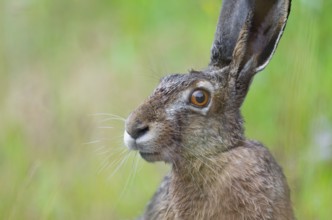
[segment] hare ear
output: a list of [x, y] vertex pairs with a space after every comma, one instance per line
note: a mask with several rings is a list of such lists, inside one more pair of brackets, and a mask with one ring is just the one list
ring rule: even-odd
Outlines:
[[255, 73], [265, 68], [272, 56], [282, 35], [289, 13], [291, 0], [224, 0], [221, 12], [219, 19], [211, 54], [211, 61], [210, 65], [222, 67], [231, 63], [237, 63], [240, 69], [250, 60], [255, 56], [255, 67], [253, 67]]

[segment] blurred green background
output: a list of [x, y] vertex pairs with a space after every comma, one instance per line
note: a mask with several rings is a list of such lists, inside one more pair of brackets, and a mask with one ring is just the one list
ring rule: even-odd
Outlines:
[[[157, 84], [160, 77], [168, 73], [185, 72], [190, 68], [203, 69], [209, 62], [209, 53], [221, 4], [220, 0], [178, 0], [161, 1], [135, 0], [70, 0], [1, 0], [0, 5], [0, 214], [1, 219], [132, 219], [141, 213], [169, 167], [162, 164], [148, 164], [132, 151], [129, 155], [122, 143], [123, 123], [121, 118], [110, 114], [126, 117], [133, 109], [146, 98]], [[332, 62], [332, 2], [328, 0], [294, 0], [291, 14], [285, 33], [277, 51], [269, 66], [256, 77], [243, 108], [247, 136], [261, 141], [269, 147], [283, 168], [290, 184], [295, 211], [298, 219], [330, 219], [332, 199]]]

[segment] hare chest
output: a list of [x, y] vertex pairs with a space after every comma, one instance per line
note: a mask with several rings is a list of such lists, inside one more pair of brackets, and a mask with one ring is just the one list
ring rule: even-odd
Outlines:
[[176, 170], [172, 171], [170, 175], [166, 177], [163, 183], [151, 202], [143, 219], [180, 219], [184, 220], [195, 219], [199, 220], [204, 219], [232, 220], [239, 219], [292, 219], [293, 214], [291, 209], [289, 197], [289, 190], [281, 171], [281, 169], [276, 163], [268, 151], [262, 146], [257, 145], [254, 147], [239, 147], [220, 156], [220, 161], [221, 167], [217, 162], [213, 168], [211, 164], [207, 166], [202, 165], [197, 172], [190, 173], [187, 171], [185, 176], [183, 169], [179, 174]]

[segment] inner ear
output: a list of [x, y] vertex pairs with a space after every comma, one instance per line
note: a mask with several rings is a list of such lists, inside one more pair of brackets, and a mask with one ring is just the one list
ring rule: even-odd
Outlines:
[[253, 11], [252, 21], [248, 28], [248, 38], [246, 48], [246, 50], [243, 61], [243, 66], [252, 56], [256, 56], [257, 62], [256, 72], [262, 70], [268, 63], [272, 57], [283, 31], [284, 26], [287, 19], [289, 7], [285, 7], [284, 1], [272, 0], [256, 0]]
[[263, 50], [263, 45], [267, 45], [267, 36], [265, 36], [269, 31], [272, 27], [273, 22], [269, 22], [269, 19], [271, 19], [271, 16], [268, 16], [273, 6], [273, 1], [266, 1], [264, 5], [261, 1], [257, 1], [256, 3], [251, 25], [249, 27], [249, 35], [248, 44], [249, 42], [248, 49], [248, 54], [256, 54]]

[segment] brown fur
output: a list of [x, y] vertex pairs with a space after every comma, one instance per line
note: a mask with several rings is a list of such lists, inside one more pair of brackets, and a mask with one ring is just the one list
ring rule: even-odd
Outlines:
[[[126, 119], [125, 142], [130, 149], [139, 151], [142, 157], [149, 162], [162, 161], [172, 164], [172, 170], [165, 178], [160, 187], [149, 204], [141, 220], [173, 219], [190, 220], [216, 219], [221, 220], [290, 220], [294, 219], [288, 186], [282, 170], [268, 150], [264, 146], [257, 142], [247, 140], [244, 135], [243, 121], [240, 113], [240, 109], [254, 75], [265, 67], [274, 52], [286, 23], [291, 2], [287, 0], [223, 0], [224, 7], [228, 10], [222, 10], [212, 51], [211, 63], [205, 71], [192, 71], [188, 74], [175, 74], [164, 77], [152, 95]], [[191, 95], [198, 90], [204, 90], [208, 96], [209, 100], [205, 106], [198, 106], [191, 103]], [[240, 14], [246, 12], [246, 17]], [[228, 25], [225, 29], [221, 25]], [[229, 27], [234, 24], [236, 28]]]
[[185, 168], [174, 168], [171, 172], [165, 179], [161, 187], [149, 205], [146, 214], [140, 219], [216, 219], [220, 220], [255, 219], [262, 219], [289, 220], [294, 219], [289, 197], [289, 190], [285, 179], [280, 168], [266, 148], [255, 142], [246, 141], [243, 145], [209, 159], [202, 162], [197, 161], [189, 167]]

